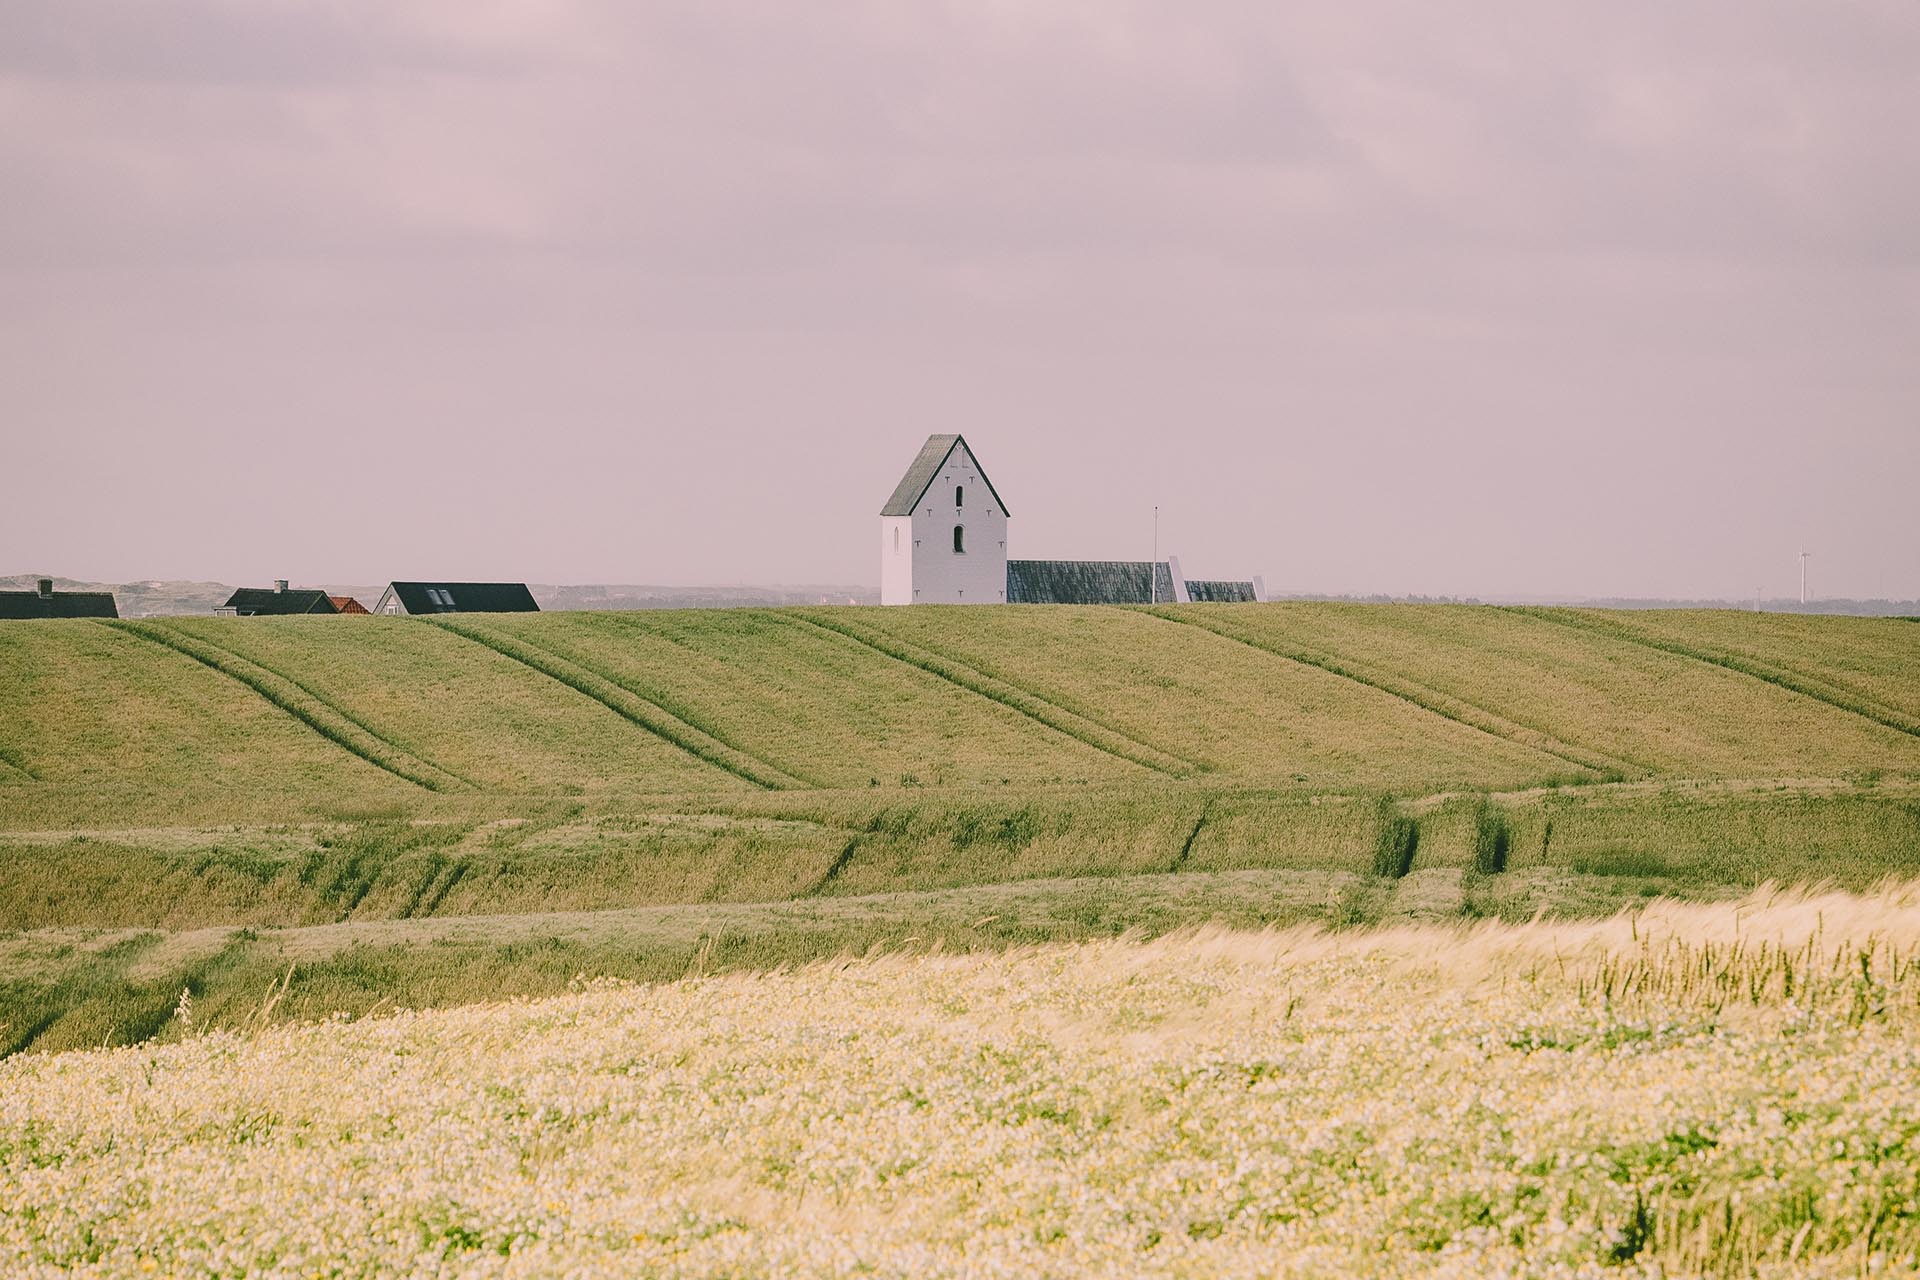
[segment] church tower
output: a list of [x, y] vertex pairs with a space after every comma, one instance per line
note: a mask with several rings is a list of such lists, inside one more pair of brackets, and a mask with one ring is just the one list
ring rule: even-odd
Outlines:
[[887, 605], [923, 603], [974, 604], [1006, 602], [1009, 513], [962, 436], [955, 434], [931, 435], [881, 512], [882, 604]]

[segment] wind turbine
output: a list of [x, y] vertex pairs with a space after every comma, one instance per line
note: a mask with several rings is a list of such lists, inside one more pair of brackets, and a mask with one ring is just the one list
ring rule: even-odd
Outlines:
[[1799, 553], [1801, 576], [1801, 603], [1804, 608], [1808, 603], [1806, 568], [1806, 563], [1811, 553], [1805, 552], [1804, 545]]

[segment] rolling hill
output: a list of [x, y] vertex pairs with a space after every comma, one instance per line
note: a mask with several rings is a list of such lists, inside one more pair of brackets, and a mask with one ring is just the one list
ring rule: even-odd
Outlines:
[[183, 985], [216, 1017], [250, 1008], [290, 965], [297, 972], [283, 1010], [307, 1013], [555, 990], [581, 972], [670, 977], [697, 965], [760, 965], [874, 945], [995, 946], [1227, 918], [1241, 924], [1589, 913], [1662, 892], [1726, 898], [1769, 878], [1862, 887], [1920, 870], [1920, 629], [1910, 621], [1671, 611], [1634, 613], [1532, 608], [1275, 604], [1157, 608], [795, 608], [402, 618], [147, 619], [26, 623], [0, 628], [0, 932], [0, 1051], [145, 1036], [161, 1028]]

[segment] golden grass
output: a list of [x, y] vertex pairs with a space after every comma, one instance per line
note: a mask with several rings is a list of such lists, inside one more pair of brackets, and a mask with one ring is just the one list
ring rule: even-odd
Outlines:
[[1903, 885], [1866, 897], [1767, 890], [1718, 906], [1660, 903], [1607, 921], [1240, 933], [1217, 930], [965, 956], [896, 954], [650, 986], [582, 982], [571, 996], [232, 1034], [199, 1032], [192, 1000], [171, 1011], [180, 1042], [157, 1048], [18, 1058], [0, 1064], [0, 1264], [17, 1275], [236, 1272], [741, 1275], [1818, 1276], [1909, 1273], [1920, 1264], [1920, 889]]

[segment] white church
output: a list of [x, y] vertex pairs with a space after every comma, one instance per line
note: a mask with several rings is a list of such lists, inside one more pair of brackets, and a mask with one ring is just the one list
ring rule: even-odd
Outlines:
[[1009, 558], [1009, 510], [963, 437], [957, 434], [931, 434], [881, 512], [881, 604], [1134, 603], [1242, 602], [1265, 599], [1263, 580], [1187, 580], [1174, 556], [1160, 562], [1019, 560]]

